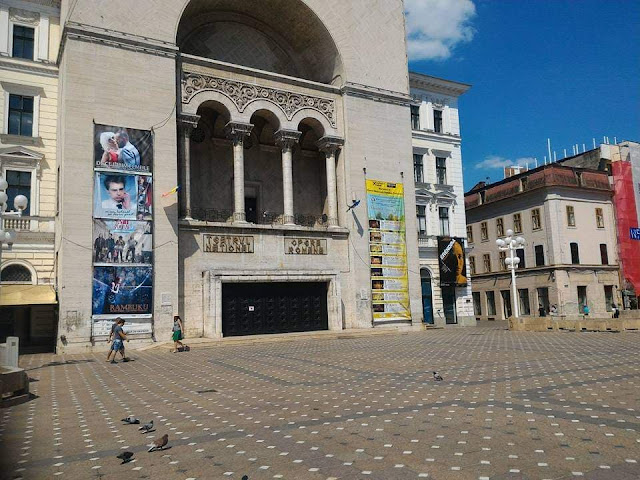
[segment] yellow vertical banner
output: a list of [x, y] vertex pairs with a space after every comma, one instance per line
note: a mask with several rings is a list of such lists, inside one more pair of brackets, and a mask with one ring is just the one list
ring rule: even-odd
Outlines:
[[369, 251], [373, 313], [374, 322], [397, 321], [411, 320], [408, 287], [408, 280], [404, 199], [403, 184], [372, 180], [366, 180], [369, 239]]

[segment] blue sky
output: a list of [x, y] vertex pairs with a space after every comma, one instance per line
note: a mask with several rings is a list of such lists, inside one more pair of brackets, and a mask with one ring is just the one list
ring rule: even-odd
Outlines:
[[410, 70], [471, 84], [472, 88], [461, 98], [459, 103], [462, 133], [462, 148], [465, 191], [489, 175], [491, 181], [502, 180], [501, 164], [522, 163], [535, 156], [540, 163], [547, 152], [546, 142], [549, 137], [558, 158], [571, 154], [573, 143], [592, 148], [594, 136], [600, 144], [605, 134], [613, 144], [613, 138], [640, 141], [640, 2], [629, 0], [406, 0]]

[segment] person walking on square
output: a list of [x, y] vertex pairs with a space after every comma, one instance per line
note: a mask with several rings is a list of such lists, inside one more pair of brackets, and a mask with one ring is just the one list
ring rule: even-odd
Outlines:
[[172, 330], [172, 338], [174, 342], [174, 349], [170, 351], [175, 354], [178, 350], [178, 345], [184, 349], [184, 344], [179, 340], [183, 340], [183, 325], [181, 319], [179, 315], [174, 315], [174, 322]]
[[546, 317], [546, 311], [543, 305], [541, 304], [540, 304], [538, 309], [539, 311], [539, 316], [542, 317]]
[[585, 316], [589, 316], [590, 310], [589, 306], [586, 303], [583, 308], [584, 317]]
[[124, 362], [128, 362], [129, 360], [125, 355], [124, 340], [128, 340], [123, 329], [125, 322], [121, 317], [116, 320], [116, 325], [113, 331], [113, 342], [109, 353], [107, 359], [108, 362], [113, 353], [113, 359], [109, 362], [112, 364], [118, 363], [114, 360], [118, 351], [121, 355]]

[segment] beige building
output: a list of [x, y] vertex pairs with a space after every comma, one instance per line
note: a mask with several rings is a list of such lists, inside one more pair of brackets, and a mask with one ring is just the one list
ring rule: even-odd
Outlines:
[[0, 173], [8, 182], [8, 211], [14, 208], [13, 197], [22, 194], [29, 198], [29, 205], [21, 218], [4, 216], [2, 228], [17, 232], [16, 243], [9, 249], [5, 243], [2, 251], [0, 305], [0, 336], [17, 335], [21, 340], [21, 351], [53, 348], [57, 318], [55, 286], [54, 249], [54, 229], [56, 210], [56, 186], [57, 156], [56, 135], [58, 88], [58, 69], [56, 65], [60, 35], [60, 2], [40, 0], [1, 0], [0, 10]]
[[[293, 0], [289, 2], [176, 0], [100, 1], [63, 2], [62, 16], [65, 26], [59, 58], [60, 78], [59, 156], [63, 159], [59, 180], [60, 212], [57, 223], [60, 320], [58, 348], [67, 351], [105, 344], [105, 325], [117, 315], [125, 316], [133, 341], [168, 340], [176, 313], [182, 315], [187, 335], [209, 337], [308, 330], [368, 328], [389, 325], [420, 326], [423, 320], [420, 272], [411, 265], [420, 265], [416, 219], [416, 196], [412, 160], [409, 84], [402, 0], [358, 3], [333, 0]], [[126, 235], [126, 247], [108, 245], [116, 228], [139, 228], [106, 218], [123, 218], [136, 207], [141, 239], [152, 237], [153, 247], [138, 255], [134, 233]], [[137, 206], [117, 193], [118, 189], [137, 196]], [[146, 198], [133, 188], [132, 171]], [[371, 41], [371, 32], [384, 30], [385, 35]], [[122, 255], [122, 248], [132, 249], [133, 255]], [[179, 184], [179, 195], [170, 193]]]
[[[606, 173], [595, 170], [566, 167], [558, 163], [539, 167], [488, 185], [480, 183], [464, 195], [467, 218], [467, 237], [472, 250], [469, 256], [472, 276], [474, 308], [477, 319], [505, 319], [513, 314], [513, 300], [518, 302], [520, 315], [538, 315], [540, 305], [548, 312], [554, 304], [558, 314], [569, 318], [582, 316], [586, 304], [592, 316], [610, 316], [612, 302], [619, 306], [619, 269], [616, 245], [616, 226], [612, 198], [613, 192]], [[520, 262], [517, 272], [518, 299], [511, 298], [511, 276], [504, 263], [505, 253], [499, 252], [495, 240], [504, 238], [508, 228], [526, 239], [526, 245], [517, 251]]]

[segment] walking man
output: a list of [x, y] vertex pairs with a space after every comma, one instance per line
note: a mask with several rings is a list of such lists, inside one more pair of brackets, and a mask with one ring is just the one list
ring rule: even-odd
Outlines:
[[109, 353], [107, 357], [108, 362], [113, 353], [113, 357], [110, 361], [111, 364], [115, 364], [118, 362], [115, 361], [116, 355], [118, 352], [122, 355], [123, 362], [128, 362], [129, 360], [125, 355], [124, 340], [128, 340], [123, 329], [125, 322], [122, 318], [116, 318], [116, 325], [113, 331], [113, 342]]

